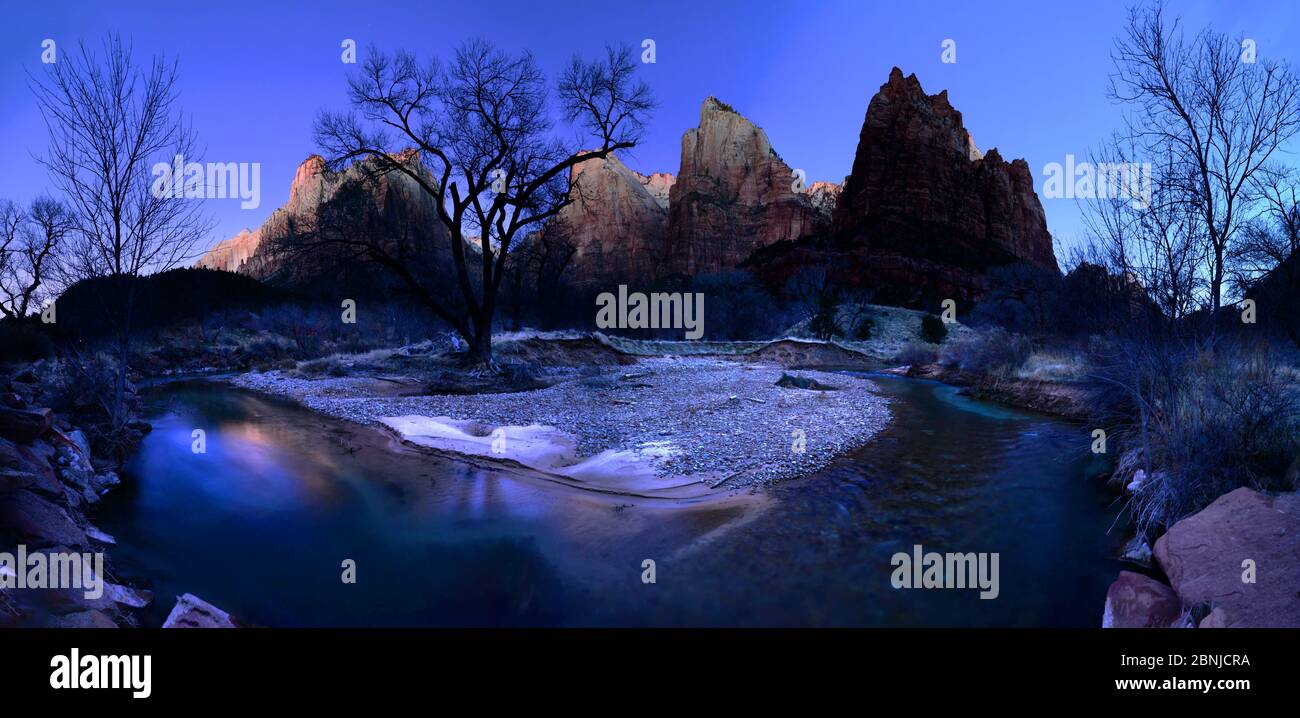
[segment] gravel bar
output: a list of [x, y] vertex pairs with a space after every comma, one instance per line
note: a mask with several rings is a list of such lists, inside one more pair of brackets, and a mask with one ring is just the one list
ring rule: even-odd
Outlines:
[[[720, 488], [754, 487], [809, 474], [839, 455], [861, 446], [887, 425], [890, 417], [886, 401], [872, 380], [842, 374], [812, 371], [796, 373], [836, 388], [830, 391], [778, 387], [775, 383], [785, 370], [777, 367], [693, 358], [651, 358], [629, 366], [609, 367], [538, 390], [497, 394], [366, 397], [366, 381], [345, 377], [300, 378], [277, 371], [245, 374], [232, 379], [237, 386], [288, 398], [329, 416], [374, 426], [383, 417], [417, 415], [475, 421], [488, 426], [542, 424], [573, 434], [580, 456], [592, 456], [604, 450], [664, 447], [668, 456], [658, 469], [665, 475], [713, 474], [726, 477]], [[804, 451], [796, 451], [797, 431], [804, 437]]]

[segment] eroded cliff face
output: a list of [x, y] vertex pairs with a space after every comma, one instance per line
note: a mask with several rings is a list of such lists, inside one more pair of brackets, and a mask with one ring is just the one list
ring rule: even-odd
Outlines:
[[968, 303], [987, 292], [990, 268], [1022, 262], [1048, 272], [1059, 272], [1041, 204], [1034, 190], [1032, 174], [1025, 160], [1005, 161], [996, 148], [982, 153], [963, 124], [961, 114], [950, 105], [946, 91], [928, 96], [914, 75], [907, 76], [895, 67], [869, 104], [851, 171], [835, 200], [831, 230], [761, 249], [745, 265], [776, 286], [810, 266], [826, 267], [840, 283], [869, 290], [882, 303], [933, 308], [945, 297]]
[[[295, 235], [315, 237], [327, 232], [336, 237], [346, 231], [352, 238], [377, 241], [395, 255], [406, 257], [416, 266], [429, 266], [450, 255], [447, 230], [437, 217], [435, 200], [411, 177], [395, 170], [372, 178], [373, 160], [338, 171], [331, 171], [322, 157], [312, 154], [296, 170], [287, 204], [277, 210], [255, 231], [246, 230], [218, 244], [197, 261], [196, 266], [232, 271], [283, 284], [300, 284], [335, 279], [342, 280], [357, 272], [362, 263], [342, 246], [323, 246], [292, 254], [283, 251], [287, 239]], [[432, 182], [416, 152], [399, 153], [396, 157]]]
[[633, 171], [633, 173], [641, 184], [663, 209], [668, 209], [671, 189], [677, 178], [672, 174], [661, 172], [656, 172], [649, 175], [642, 175]]
[[797, 187], [794, 173], [773, 149], [765, 132], [727, 105], [710, 96], [702, 105], [699, 126], [683, 134], [680, 170], [670, 192], [666, 264], [668, 273], [697, 274], [712, 272], [737, 266], [758, 248], [824, 229], [830, 218], [815, 205], [809, 187]]
[[581, 286], [592, 286], [654, 278], [661, 272], [668, 219], [668, 195], [674, 179], [672, 175], [661, 173], [645, 176], [630, 170], [615, 155], [606, 158], [589, 160], [575, 166], [571, 173], [570, 204], [563, 208], [547, 231], [548, 239], [557, 240], [572, 250], [570, 277]]
[[915, 75], [906, 76], [896, 67], [869, 104], [851, 172], [847, 178], [834, 215], [834, 233], [847, 241], [865, 244], [872, 250], [886, 283], [930, 284], [968, 300], [982, 293], [981, 275], [990, 266], [1022, 261], [1053, 272], [1058, 270], [1044, 213], [1034, 189], [1032, 174], [1025, 160], [1004, 161], [997, 149], [980, 152], [944, 91], [936, 95], [926, 95]]
[[246, 262], [254, 256], [261, 242], [260, 230], [255, 231], [245, 228], [236, 235], [219, 243], [203, 255], [195, 265], [199, 267], [234, 272], [239, 272]]
[[703, 102], [700, 125], [683, 134], [680, 174], [657, 173], [643, 175], [627, 168], [615, 155], [605, 160], [592, 160], [575, 167], [571, 177], [574, 202], [561, 212], [551, 236], [568, 236], [575, 250], [570, 276], [579, 284], [649, 281], [672, 274], [696, 275], [736, 267], [758, 247], [828, 229], [841, 186], [829, 182], [799, 183], [791, 169], [772, 148], [764, 131], [712, 96]]

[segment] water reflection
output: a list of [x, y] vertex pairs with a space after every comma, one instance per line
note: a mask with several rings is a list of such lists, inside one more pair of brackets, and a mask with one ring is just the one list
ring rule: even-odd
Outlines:
[[[733, 503], [686, 509], [592, 494], [399, 449], [381, 432], [326, 419], [291, 405], [203, 381], [161, 385], [150, 396], [154, 430], [127, 471], [128, 487], [107, 497], [101, 524], [120, 541], [114, 555], [119, 571], [155, 589], [159, 598], [144, 622], [160, 624], [176, 594], [190, 591], [253, 623], [274, 625], [1097, 625], [1107, 581], [1114, 573], [1110, 499], [1087, 479], [1089, 458], [1077, 451], [1076, 427], [968, 399], [945, 385], [880, 378], [896, 420], [872, 445], [814, 477], [778, 486], [763, 502], [741, 493]], [[981, 601], [968, 591], [895, 591], [888, 585], [890, 555], [915, 543], [941, 550], [1000, 551], [1003, 588], [999, 600]], [[641, 584], [641, 561], [655, 558], [660, 582]], [[341, 561], [357, 561], [358, 584], [341, 584]], [[206, 454], [192, 453], [193, 429], [206, 431]]]

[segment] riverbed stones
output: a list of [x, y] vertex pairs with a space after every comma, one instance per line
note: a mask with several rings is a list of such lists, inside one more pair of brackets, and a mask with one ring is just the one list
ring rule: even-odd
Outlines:
[[63, 488], [56, 476], [49, 462], [53, 450], [45, 441], [38, 441], [27, 446], [0, 437], [0, 470], [6, 469], [35, 475], [35, 480], [31, 485], [32, 491], [54, 498], [60, 498], [63, 494]]
[[39, 477], [34, 473], [12, 469], [0, 469], [0, 497], [9, 493], [15, 490], [29, 487], [38, 481]]
[[1170, 627], [1178, 621], [1181, 613], [1181, 604], [1178, 596], [1172, 588], [1150, 577], [1130, 571], [1121, 571], [1116, 581], [1112, 583], [1107, 593], [1102, 623], [1102, 628], [1161, 628]]
[[1300, 627], [1300, 497], [1295, 492], [1271, 496], [1243, 487], [1222, 496], [1201, 511], [1178, 522], [1155, 542], [1154, 556], [1185, 605], [1210, 605], [1218, 615], [1213, 624], [1228, 627]]
[[1198, 628], [1221, 628], [1228, 627], [1226, 623], [1227, 619], [1226, 614], [1222, 608], [1216, 608], [1207, 615], [1201, 621]]
[[191, 594], [187, 593], [179, 597], [176, 604], [163, 624], [163, 628], [237, 628], [238, 624], [228, 613]]
[[551, 427], [574, 437], [576, 457], [593, 458], [607, 451], [661, 451], [666, 458], [657, 467], [663, 476], [693, 477], [728, 490], [765, 485], [814, 472], [845, 452], [862, 446], [889, 422], [887, 401], [869, 378], [809, 370], [799, 374], [836, 387], [837, 391], [804, 391], [784, 389], [775, 384], [784, 370], [769, 364], [744, 364], [718, 359], [653, 357], [639, 360], [636, 383], [616, 379], [626, 370], [615, 367], [601, 368], [594, 374], [563, 378], [545, 388], [531, 391], [469, 395], [375, 396], [367, 378], [339, 377], [304, 378], [281, 372], [244, 374], [233, 381], [238, 386], [292, 398], [318, 412], [364, 424], [375, 424], [388, 417], [447, 417], [491, 427]]
[[808, 390], [827, 391], [834, 390], [835, 387], [819, 382], [813, 378], [794, 375], [783, 373], [780, 378], [776, 381], [776, 386], [784, 388], [796, 388]]
[[1142, 535], [1135, 535], [1126, 542], [1119, 556], [1120, 560], [1128, 562], [1147, 568], [1151, 568], [1153, 555], [1150, 543]]

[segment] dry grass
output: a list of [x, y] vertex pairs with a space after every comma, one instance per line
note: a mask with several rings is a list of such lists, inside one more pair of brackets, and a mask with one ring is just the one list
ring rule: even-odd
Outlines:
[[1049, 382], [1063, 382], [1084, 380], [1088, 370], [1086, 357], [1071, 353], [1048, 351], [1037, 351], [1030, 354], [1023, 365], [1012, 374], [1015, 378], [1027, 380]]

